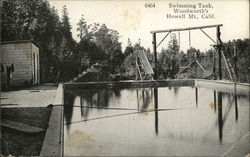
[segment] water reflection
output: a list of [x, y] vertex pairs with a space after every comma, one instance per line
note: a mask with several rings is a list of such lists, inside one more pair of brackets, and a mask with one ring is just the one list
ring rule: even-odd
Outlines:
[[137, 101], [138, 111], [143, 111], [147, 110], [150, 106], [150, 104], [152, 104], [154, 94], [153, 93], [153, 89], [151, 88], [144, 88], [146, 89], [142, 88], [144, 89], [136, 89], [137, 97]]
[[213, 92], [214, 96], [214, 112], [216, 112], [216, 107], [217, 105], [216, 100], [217, 102], [216, 97], [216, 91]]
[[[74, 110], [74, 108], [80, 108], [81, 117], [85, 120], [87, 120], [89, 116], [91, 110], [95, 109], [100, 110], [106, 109], [119, 110], [136, 110], [139, 112], [144, 112], [148, 110], [157, 109], [158, 109], [158, 89], [156, 88], [135, 88], [133, 89], [128, 89], [132, 91], [130, 92], [136, 91], [137, 103], [137, 108], [136, 106], [128, 108], [119, 106], [120, 99], [121, 95], [121, 89], [100, 89], [78, 90], [65, 91], [64, 97], [65, 107], [64, 111], [66, 126], [68, 131], [71, 123]], [[156, 133], [158, 133], [158, 112], [156, 111], [155, 115], [155, 119]]]
[[[70, 123], [77, 120], [78, 121], [87, 120], [93, 118], [98, 118], [115, 116], [117, 114], [124, 115], [134, 113], [142, 113], [148, 110], [153, 110], [148, 119], [153, 118], [151, 123], [154, 123], [154, 127], [152, 131], [159, 137], [159, 128], [163, 131], [162, 126], [166, 126], [172, 123], [176, 127], [172, 131], [174, 136], [176, 130], [181, 130], [181, 135], [189, 130], [195, 129], [195, 127], [189, 128], [183, 128], [182, 125], [188, 127], [185, 123], [186, 121], [192, 125], [192, 121], [199, 121], [199, 126], [202, 122], [198, 119], [203, 119], [207, 114], [216, 118], [216, 122], [210, 120], [212, 127], [215, 122], [215, 126], [212, 131], [216, 134], [216, 138], [222, 143], [224, 125], [229, 116], [230, 110], [235, 110], [235, 120], [238, 121], [239, 115], [237, 99], [241, 98], [246, 100], [246, 96], [238, 95], [235, 93], [227, 93], [210, 90], [208, 94], [206, 93], [206, 90], [197, 87], [180, 90], [178, 86], [174, 88], [143, 88], [121, 89], [99, 89], [77, 90], [71, 90], [65, 91], [64, 97], [65, 107], [64, 111], [66, 126], [69, 133]], [[159, 125], [159, 121], [162, 116], [163, 115], [167, 117], [170, 116], [176, 117], [170, 120], [168, 124], [164, 124]], [[170, 111], [163, 114], [159, 114], [160, 110], [164, 108], [183, 109], [179, 111]], [[212, 116], [210, 110], [204, 107], [204, 102], [214, 102], [212, 112]], [[191, 93], [191, 96], [195, 95], [195, 99], [190, 100], [190, 95], [184, 92]], [[190, 106], [196, 110], [191, 111], [183, 108], [190, 107]], [[207, 98], [200, 97], [205, 93], [211, 97]], [[78, 112], [79, 117], [75, 116], [72, 121], [73, 114], [77, 115]], [[143, 116], [148, 115], [148, 114], [140, 114]], [[161, 136], [165, 132], [161, 131]], [[194, 104], [196, 104], [196, 108], [194, 108]], [[135, 110], [133, 111], [127, 111], [129, 110]], [[96, 112], [101, 110], [102, 112]], [[80, 117], [81, 119], [75, 119]], [[193, 136], [192, 130], [191, 132], [192, 136]], [[235, 108], [232, 106], [235, 105]], [[111, 113], [110, 110], [113, 110]], [[98, 114], [102, 113], [102, 115]]]
[[238, 120], [238, 108], [237, 95], [235, 93], [234, 97], [235, 103], [235, 119], [237, 123]]
[[[93, 156], [97, 152], [101, 152], [106, 156], [120, 155], [142, 156], [146, 154], [155, 155], [159, 155], [170, 154], [170, 156], [180, 156], [191, 151], [197, 153], [187, 155], [196, 156], [200, 154], [199, 150], [207, 152], [204, 155], [218, 156], [221, 151], [229, 148], [232, 144], [243, 136], [249, 129], [247, 115], [249, 115], [249, 98], [246, 96], [216, 91], [209, 89], [197, 87], [182, 87], [170, 88], [161, 87], [157, 88], [141, 88], [119, 89], [105, 89], [71, 90], [65, 91], [65, 140], [70, 139], [70, 135], [79, 130], [96, 141], [80, 147], [75, 147], [65, 144], [65, 155], [86, 155]], [[110, 154], [114, 149], [113, 145], [117, 145], [116, 150], [117, 154]], [[185, 148], [183, 154], [178, 154], [180, 148]], [[171, 148], [166, 151], [161, 148]], [[217, 152], [217, 154], [209, 154], [212, 153]]]
[[[228, 118], [230, 112], [233, 105], [234, 103], [235, 107], [235, 120], [237, 123], [238, 119], [238, 109], [237, 94], [235, 93], [224, 93], [219, 91], [217, 92], [218, 108], [218, 121], [219, 137], [220, 143], [222, 143], [223, 133], [223, 126], [225, 122]], [[216, 113], [216, 91], [214, 91], [214, 99], [215, 105], [214, 103], [215, 111]], [[224, 110], [225, 110], [223, 115], [223, 98], [226, 103], [225, 99], [226, 101], [227, 99], [227, 103]]]
[[219, 132], [219, 139], [221, 143], [222, 141], [223, 132], [223, 128], [222, 113], [222, 93], [220, 92], [217, 93], [218, 101], [218, 120], [219, 128], [218, 126]]
[[159, 124], [158, 115], [158, 88], [154, 88], [154, 95], [155, 109], [155, 132], [157, 136], [158, 134], [158, 122]]
[[[69, 91], [70, 92], [65, 93], [64, 96], [64, 117], [66, 124], [69, 124], [71, 122], [73, 110], [74, 107], [73, 106], [75, 98], [74, 94], [73, 93]], [[67, 129], [68, 132], [69, 130], [70, 125], [66, 125]]]
[[196, 105], [196, 109], [198, 106], [198, 89], [199, 88], [195, 87], [195, 95]]
[[234, 90], [234, 96], [235, 110], [235, 119], [237, 123], [238, 120], [238, 108], [237, 95], [236, 89], [236, 85], [235, 83]]

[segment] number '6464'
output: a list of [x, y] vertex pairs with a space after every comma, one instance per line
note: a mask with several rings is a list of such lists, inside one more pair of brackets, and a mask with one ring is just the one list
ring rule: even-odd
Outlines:
[[155, 8], [155, 3], [146, 3], [145, 6], [145, 8]]

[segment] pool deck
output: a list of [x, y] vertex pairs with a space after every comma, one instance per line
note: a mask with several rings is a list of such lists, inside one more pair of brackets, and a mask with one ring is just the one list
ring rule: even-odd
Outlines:
[[[49, 105], [58, 105], [58, 104], [62, 105], [63, 103], [62, 98], [63, 100], [62, 91], [62, 83], [58, 86], [54, 84], [43, 84], [41, 85], [32, 87], [14, 91], [1, 92], [1, 108], [18, 108], [35, 107], [33, 108], [42, 107], [46, 107]], [[44, 138], [43, 145], [40, 154], [42, 156], [63, 156], [63, 106], [53, 106], [49, 121], [48, 127]]]
[[45, 107], [53, 103], [55, 98], [57, 89], [57, 85], [51, 84], [44, 84], [42, 85], [36, 86], [15, 91], [1, 92], [1, 107]]

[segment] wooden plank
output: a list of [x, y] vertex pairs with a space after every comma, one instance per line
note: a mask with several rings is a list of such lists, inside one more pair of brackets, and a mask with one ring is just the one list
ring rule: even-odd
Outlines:
[[[29, 60], [30, 59], [28, 55], [22, 54], [6, 54], [8, 55], [5, 54], [1, 56], [3, 57], [2, 58], [6, 59], [11, 58], [12, 59], [13, 57], [14, 61], [19, 61], [17, 60], [24, 59]], [[5, 53], [4, 50], [3, 53]]]
[[23, 81], [27, 80], [28, 81], [32, 79], [32, 74], [28, 73], [27, 74], [19, 75], [13, 75], [13, 78], [10, 80], [13, 81], [19, 80], [23, 82]]
[[24, 132], [31, 133], [36, 133], [43, 132], [44, 130], [44, 129], [29, 125], [22, 123], [9, 120], [5, 119], [2, 119], [1, 124], [1, 126], [13, 129]]
[[34, 52], [38, 54], [39, 52], [39, 48], [33, 44], [32, 45], [32, 52]]
[[192, 30], [199, 29], [210, 28], [219, 26], [223, 26], [223, 24], [218, 24], [216, 25], [212, 25], [200, 26], [194, 27], [180, 28], [172, 29], [160, 30], [156, 30], [150, 32], [152, 33], [159, 33], [170, 32], [181, 31]]
[[[21, 74], [24, 74], [30, 73], [30, 68], [19, 68], [15, 67], [14, 75], [17, 74], [17, 75], [19, 74], [23, 75]], [[21, 71], [21, 69], [22, 69], [22, 70]]]

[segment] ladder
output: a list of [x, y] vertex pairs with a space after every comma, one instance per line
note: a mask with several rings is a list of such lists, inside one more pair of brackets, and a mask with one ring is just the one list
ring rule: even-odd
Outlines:
[[227, 57], [224, 55], [224, 51], [221, 51], [225, 64], [229, 74], [229, 76], [232, 81], [237, 81], [237, 76], [234, 68], [232, 64], [230, 64], [234, 61], [231, 61], [229, 57]]

